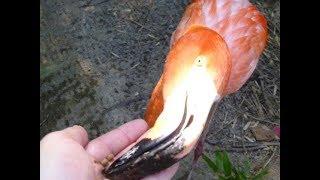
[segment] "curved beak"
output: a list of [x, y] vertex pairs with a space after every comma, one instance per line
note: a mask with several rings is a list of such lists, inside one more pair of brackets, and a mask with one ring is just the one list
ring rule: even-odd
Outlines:
[[158, 118], [154, 126], [145, 133], [136, 143], [136, 144], [114, 161], [110, 166], [105, 168], [103, 171], [104, 176], [111, 179], [140, 179], [146, 176], [167, 168], [183, 158], [195, 147], [204, 129], [212, 118], [220, 98], [216, 92], [213, 92], [211, 88], [205, 88], [198, 84], [193, 83], [193, 87], [183, 91], [177, 91], [168, 98], [165, 104], [163, 111]]

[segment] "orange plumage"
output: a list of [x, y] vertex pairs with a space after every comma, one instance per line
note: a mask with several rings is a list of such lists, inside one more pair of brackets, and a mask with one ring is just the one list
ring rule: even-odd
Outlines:
[[249, 78], [256, 66], [260, 55], [266, 45], [267, 33], [266, 20], [258, 10], [246, 0], [195, 0], [187, 8], [183, 17], [171, 39], [170, 51], [166, 58], [163, 72], [151, 96], [145, 115], [145, 119], [150, 127], [148, 131], [140, 137], [128, 151], [120, 157], [108, 168], [104, 172], [107, 177], [118, 179], [139, 179], [169, 167], [188, 155], [192, 149], [196, 148], [193, 161], [193, 168], [203, 150], [203, 143], [208, 129], [208, 125], [212, 119], [220, 101], [226, 95], [237, 91]]
[[[208, 28], [219, 35], [226, 44], [229, 52], [218, 52], [219, 48], [215, 48], [214, 52], [214, 56], [223, 55], [228, 56], [230, 53], [230, 73], [221, 74], [220, 76], [228, 76], [216, 78], [216, 81], [221, 80], [218, 85], [221, 96], [233, 93], [240, 89], [252, 74], [257, 64], [259, 58], [266, 44], [267, 36], [267, 24], [263, 15], [247, 0], [195, 0], [187, 8], [178, 26], [172, 36], [170, 46], [170, 51], [165, 64], [164, 71], [151, 96], [145, 115], [145, 119], [151, 128], [164, 108], [166, 95], [163, 89], [171, 85], [167, 82], [169, 78], [175, 78], [174, 74], [165, 75], [169, 73], [174, 73], [174, 70], [170, 71], [170, 69], [176, 69], [182, 71], [189, 66], [180, 62], [175, 62], [176, 58], [176, 49], [182, 39], [186, 39], [185, 35], [198, 29]], [[196, 52], [206, 53], [206, 48], [211, 48], [210, 44], [198, 41], [185, 41], [184, 43], [190, 43], [190, 47], [194, 43], [199, 46], [201, 43], [201, 49]], [[214, 71], [229, 70], [224, 64], [215, 67]], [[213, 34], [215, 33], [209, 33], [201, 32], [204, 36], [207, 35], [208, 39], [213, 38], [220, 39]], [[221, 40], [206, 41], [206, 42], [217, 44], [216, 42]], [[183, 66], [180, 68], [175, 68], [175, 66]], [[220, 48], [221, 51], [224, 51], [224, 48]], [[187, 52], [189, 50], [183, 49]]]

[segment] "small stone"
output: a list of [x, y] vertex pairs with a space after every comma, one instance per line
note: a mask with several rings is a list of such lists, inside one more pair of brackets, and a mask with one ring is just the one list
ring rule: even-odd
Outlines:
[[270, 130], [267, 126], [263, 125], [259, 125], [255, 127], [251, 127], [250, 129], [253, 135], [257, 141], [269, 141], [276, 140], [277, 138], [274, 132], [275, 131]]

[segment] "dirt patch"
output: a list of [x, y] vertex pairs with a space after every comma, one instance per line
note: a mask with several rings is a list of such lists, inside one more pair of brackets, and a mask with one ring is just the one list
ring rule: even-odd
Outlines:
[[[41, 75], [40, 98], [40, 139], [49, 132], [62, 129], [75, 124], [81, 125], [87, 129], [90, 140], [130, 120], [142, 117], [150, 94], [161, 74], [165, 57], [168, 52], [170, 37], [181, 17], [189, 1], [183, 0], [166, 0], [162, 1], [144, 0], [93, 0], [89, 1], [77, 0], [59, 1], [55, 0], [47, 1], [42, 0], [40, 4], [40, 45], [40, 71]], [[269, 29], [269, 43], [259, 62], [256, 70], [250, 79], [240, 91], [225, 98], [220, 105], [214, 121], [211, 125], [205, 149], [209, 155], [218, 147], [230, 150], [231, 158], [234, 162], [239, 162], [247, 157], [251, 160], [256, 167], [268, 166], [272, 170], [270, 179], [279, 179], [279, 145], [274, 145], [251, 151], [231, 151], [235, 144], [251, 142], [246, 138], [251, 128], [244, 128], [248, 122], [263, 124], [271, 129], [280, 124], [280, 1], [275, 1], [266, 6], [263, 2], [253, 1], [267, 17]], [[195, 179], [211, 179], [212, 175], [201, 160], [194, 174]], [[190, 156], [181, 162], [181, 167], [174, 179], [184, 179], [190, 168]]]

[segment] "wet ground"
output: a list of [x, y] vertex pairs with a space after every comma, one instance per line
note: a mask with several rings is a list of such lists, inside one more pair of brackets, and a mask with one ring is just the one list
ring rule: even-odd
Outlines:
[[[77, 0], [40, 0], [40, 7], [40, 45], [40, 76], [41, 80], [40, 93], [40, 138], [49, 132], [62, 129], [77, 124], [83, 126], [89, 133], [89, 138], [92, 139], [124, 123], [137, 118], [142, 118], [150, 94], [161, 74], [165, 57], [168, 52], [170, 37], [181, 17], [185, 8], [189, 2], [185, 0], [93, 0], [89, 1]], [[206, 144], [206, 152], [210, 154], [217, 147], [226, 147], [232, 142], [243, 142], [248, 132], [242, 128], [250, 121], [262, 123], [271, 128], [280, 123], [280, 23], [279, 1], [266, 6], [263, 1], [255, 1], [261, 11], [265, 13], [268, 19], [270, 35], [268, 48], [263, 54], [256, 70], [246, 85], [236, 94], [226, 97], [220, 106], [215, 120], [211, 125], [208, 140], [215, 145]], [[236, 162], [248, 157], [258, 167], [265, 164], [272, 157], [267, 165], [272, 169], [271, 179], [279, 179], [279, 146], [248, 152], [231, 152], [231, 158]], [[195, 174], [195, 179], [209, 179], [213, 177], [201, 160]], [[174, 179], [184, 179], [190, 167], [190, 159], [186, 158]]]

